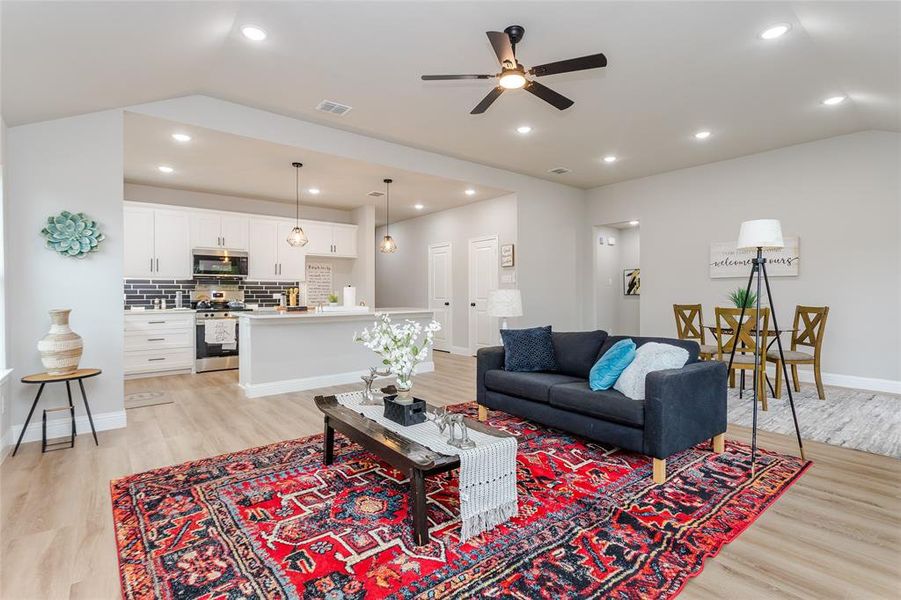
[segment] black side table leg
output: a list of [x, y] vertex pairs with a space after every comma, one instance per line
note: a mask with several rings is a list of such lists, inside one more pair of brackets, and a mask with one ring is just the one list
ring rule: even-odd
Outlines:
[[79, 384], [82, 397], [85, 407], [86, 411], [89, 421], [92, 433], [96, 446], [99, 446], [99, 444], [88, 401], [86, 395], [85, 390], [82, 379], [78, 379]]
[[12, 455], [15, 456], [18, 450], [33, 414], [36, 407], [42, 394], [45, 384], [41, 383], [25, 422], [21, 431]]
[[74, 435], [77, 435], [77, 433], [74, 416], [74, 406], [71, 391], [70, 384], [69, 380], [65, 381], [68, 400], [68, 405], [69, 405], [73, 420], [72, 419], [73, 438], [74, 440]]

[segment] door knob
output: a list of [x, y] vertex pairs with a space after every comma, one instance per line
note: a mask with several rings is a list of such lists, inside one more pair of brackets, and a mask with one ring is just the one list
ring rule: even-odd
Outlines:
[[471, 302], [470, 305], [472, 307], [476, 307], [476, 303], [475, 302]]
[[444, 306], [448, 306], [451, 304], [448, 302], [444, 302]]

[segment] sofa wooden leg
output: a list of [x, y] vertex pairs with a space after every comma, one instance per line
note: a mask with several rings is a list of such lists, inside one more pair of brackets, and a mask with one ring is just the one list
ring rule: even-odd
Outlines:
[[478, 421], [484, 422], [488, 420], [489, 413], [489, 409], [485, 406], [479, 405], [478, 410]]
[[712, 446], [713, 452], [718, 454], [724, 452], [724, 445], [725, 441], [724, 437], [725, 433], [716, 435], [712, 439]]
[[666, 480], [666, 459], [653, 458], [653, 479], [655, 483], [660, 484], [664, 483]]

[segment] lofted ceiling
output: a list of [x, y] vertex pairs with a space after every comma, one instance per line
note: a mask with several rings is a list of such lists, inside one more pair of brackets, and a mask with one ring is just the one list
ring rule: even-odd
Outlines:
[[[3, 1], [2, 8], [2, 110], [7, 126], [190, 94], [203, 94], [580, 187], [590, 187], [866, 129], [899, 130], [901, 57], [898, 2], [95, 2]], [[496, 73], [497, 63], [484, 32], [516, 23], [526, 27], [517, 57], [527, 66], [598, 52], [607, 54], [608, 68], [546, 77], [540, 81], [576, 101], [573, 107], [561, 113], [522, 90], [506, 93], [483, 115], [468, 114], [493, 85], [491, 81], [421, 82], [421, 73]], [[314, 110], [324, 98], [354, 107], [341, 118]], [[791, 32], [775, 40], [761, 40], [758, 33], [774, 23], [789, 23]], [[263, 42], [250, 42], [239, 33], [244, 24], [256, 24], [269, 34]], [[840, 93], [849, 99], [838, 106], [824, 106], [820, 100]], [[527, 123], [534, 129], [527, 137], [516, 134], [516, 127]], [[573, 171], [560, 177], [546, 172], [561, 165]], [[703, 128], [712, 135], [700, 143], [692, 134]], [[601, 159], [609, 154], [618, 157], [612, 164]]]
[[[125, 121], [125, 178], [126, 182], [286, 202], [293, 205], [295, 201], [295, 174], [292, 162], [303, 163], [300, 174], [302, 204], [348, 210], [364, 205], [375, 205], [377, 224], [385, 223], [387, 198], [367, 196], [370, 191], [385, 191], [384, 178], [393, 178], [390, 193], [392, 222], [510, 194], [506, 190], [470, 185], [464, 182], [385, 167], [376, 164], [330, 155], [126, 112]], [[173, 140], [173, 134], [190, 135], [190, 141], [182, 143]], [[172, 167], [172, 173], [160, 172], [159, 166]], [[314, 187], [321, 193], [314, 195], [308, 191]], [[466, 189], [471, 189], [476, 193], [467, 196]]]

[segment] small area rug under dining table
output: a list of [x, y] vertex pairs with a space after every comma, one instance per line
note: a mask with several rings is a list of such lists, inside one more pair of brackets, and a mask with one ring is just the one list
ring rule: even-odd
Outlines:
[[[495, 411], [489, 424], [518, 437], [519, 516], [461, 544], [456, 473], [427, 478], [431, 543], [417, 548], [412, 540], [407, 477], [340, 435], [336, 436], [335, 463], [324, 467], [321, 434], [136, 474], [110, 482], [123, 596], [130, 599], [297, 598], [333, 599], [518, 597], [523, 598], [665, 598], [675, 596], [702, 565], [764, 512], [808, 467], [799, 458], [760, 450], [755, 477], [750, 479], [748, 446], [728, 441], [725, 453], [714, 455], [705, 444], [668, 458], [668, 482], [654, 485], [649, 457], [596, 444]], [[475, 404], [453, 407], [474, 416]]]

